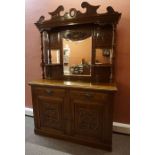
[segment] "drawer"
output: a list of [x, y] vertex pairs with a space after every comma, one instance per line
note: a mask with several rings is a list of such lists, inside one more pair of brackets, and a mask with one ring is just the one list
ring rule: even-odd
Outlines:
[[38, 95], [51, 96], [55, 96], [64, 97], [65, 95], [65, 89], [60, 88], [46, 87], [34, 87], [33, 89], [34, 93]]
[[109, 99], [110, 95], [105, 93], [92, 91], [83, 91], [77, 90], [75, 91], [71, 91], [70, 93], [70, 97], [76, 99], [74, 98], [79, 99], [86, 100], [101, 101], [107, 101]]

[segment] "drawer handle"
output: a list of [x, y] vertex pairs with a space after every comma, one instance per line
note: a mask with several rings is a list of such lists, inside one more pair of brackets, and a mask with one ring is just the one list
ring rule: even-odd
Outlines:
[[93, 95], [88, 93], [87, 94], [86, 92], [85, 97], [93, 97]]
[[46, 89], [46, 93], [49, 95], [53, 94], [54, 92], [52, 90]]

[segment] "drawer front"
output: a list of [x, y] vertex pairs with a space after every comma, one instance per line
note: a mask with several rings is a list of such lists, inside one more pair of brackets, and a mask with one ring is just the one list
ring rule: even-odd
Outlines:
[[33, 89], [34, 93], [38, 95], [49, 96], [55, 96], [64, 97], [65, 95], [65, 89], [60, 88], [46, 87], [34, 87]]
[[81, 100], [94, 101], [108, 101], [108, 100], [110, 96], [111, 95], [104, 93], [100, 92], [88, 91], [90, 90], [86, 91], [76, 90], [75, 91], [71, 91], [70, 94], [71, 99], [76, 99], [80, 100], [81, 98]]

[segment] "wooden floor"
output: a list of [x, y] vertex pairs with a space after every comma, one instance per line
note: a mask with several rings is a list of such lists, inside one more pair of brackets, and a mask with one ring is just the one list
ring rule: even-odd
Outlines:
[[37, 135], [34, 134], [34, 126], [33, 117], [27, 117], [26, 115], [25, 120], [25, 144], [25, 155], [130, 155], [130, 136], [126, 135], [118, 134], [114, 133], [113, 136], [113, 150], [112, 152], [108, 152], [103, 150], [93, 148], [81, 145], [68, 142], [51, 138], [41, 136]]

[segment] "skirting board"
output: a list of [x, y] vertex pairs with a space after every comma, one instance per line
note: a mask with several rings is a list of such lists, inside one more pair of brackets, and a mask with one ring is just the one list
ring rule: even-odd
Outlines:
[[[130, 126], [131, 125], [122, 123], [114, 122], [113, 123], [113, 131], [116, 132], [126, 134], [130, 134]], [[25, 115], [30, 116], [34, 117], [33, 116], [33, 109], [31, 108], [25, 108]]]
[[33, 109], [31, 108], [25, 108], [25, 115], [28, 116], [33, 116]]

